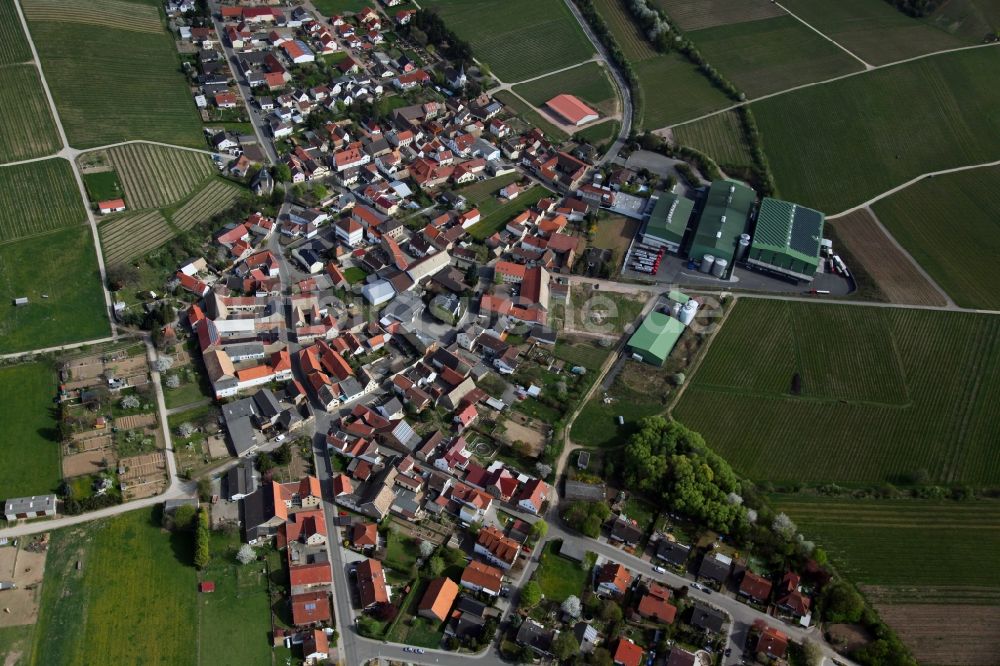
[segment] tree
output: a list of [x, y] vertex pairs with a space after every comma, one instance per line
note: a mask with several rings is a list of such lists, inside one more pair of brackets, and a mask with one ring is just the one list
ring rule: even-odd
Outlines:
[[168, 388], [174, 389], [180, 387], [180, 376], [176, 374], [172, 374], [166, 379], [165, 383]]
[[535, 467], [536, 471], [541, 478], [546, 478], [552, 473], [552, 469], [551, 465], [539, 462]]
[[434, 544], [429, 541], [421, 541], [419, 545], [419, 552], [421, 556], [425, 558], [430, 556], [434, 552], [435, 548]]
[[613, 600], [607, 599], [603, 604], [601, 608], [600, 618], [605, 622], [611, 624], [616, 623], [621, 621], [623, 617], [623, 613], [620, 605]]
[[599, 647], [594, 649], [590, 656], [589, 663], [595, 666], [613, 666], [613, 663], [611, 653], [605, 648]]
[[289, 182], [291, 179], [291, 168], [286, 164], [277, 164], [273, 169], [272, 174], [275, 181], [281, 183]]
[[579, 597], [572, 595], [565, 599], [561, 605], [562, 612], [575, 619], [580, 617], [582, 611], [582, 607]]
[[200, 570], [204, 569], [208, 564], [210, 560], [210, 545], [209, 516], [206, 509], [200, 509], [198, 516], [194, 561], [195, 566]]
[[194, 426], [190, 423], [186, 422], [179, 425], [177, 431], [179, 436], [183, 438], [187, 438], [194, 434], [195, 430]]
[[119, 291], [129, 284], [133, 284], [139, 280], [139, 272], [135, 267], [125, 264], [113, 264], [107, 268], [107, 276], [108, 286], [111, 291]]
[[536, 581], [530, 581], [523, 586], [520, 595], [520, 603], [523, 607], [530, 608], [536, 606], [540, 601], [542, 597], [542, 593], [540, 587]]
[[531, 526], [531, 534], [536, 540], [544, 538], [547, 532], [548, 526], [545, 520], [539, 519]]
[[802, 644], [802, 650], [808, 666], [822, 666], [824, 659], [824, 655], [820, 645], [811, 639], [805, 639]]
[[579, 646], [572, 631], [561, 631], [556, 637], [552, 645], [553, 653], [557, 659], [563, 662], [579, 652]]
[[467, 563], [467, 557], [464, 551], [458, 548], [451, 548], [447, 547], [443, 549], [443, 556], [447, 565], [453, 567], [465, 567]]
[[377, 637], [380, 629], [379, 624], [375, 619], [366, 615], [360, 615], [357, 620], [357, 626], [359, 633], [363, 636], [373, 638]]
[[243, 565], [247, 565], [256, 560], [257, 556], [255, 549], [249, 544], [243, 544], [238, 551], [236, 556], [238, 561]]
[[174, 362], [173, 356], [165, 355], [160, 355], [154, 363], [154, 369], [158, 372], [164, 372], [172, 367]]
[[280, 466], [287, 465], [292, 461], [292, 452], [290, 443], [286, 441], [272, 452], [272, 457], [275, 463]]
[[174, 529], [183, 530], [190, 529], [194, 521], [197, 511], [196, 507], [189, 504], [178, 506], [173, 512], [172, 521]]
[[442, 573], [444, 571], [445, 565], [443, 558], [436, 556], [430, 558], [427, 563], [427, 572], [433, 577], [439, 577]]
[[865, 602], [859, 593], [848, 583], [844, 581], [837, 581], [827, 585], [823, 590], [820, 596], [820, 605], [823, 617], [827, 622], [838, 623], [850, 623], [857, 622], [861, 617], [865, 607]]
[[274, 469], [275, 463], [272, 457], [265, 453], [259, 453], [256, 460], [258, 469], [262, 474]]
[[197, 486], [199, 499], [204, 502], [210, 501], [212, 497], [212, 488], [211, 479], [207, 477], [198, 479]]
[[398, 614], [398, 607], [390, 603], [379, 603], [372, 611], [374, 617], [384, 622], [390, 622], [394, 620]]
[[138, 408], [140, 405], [140, 401], [138, 397], [134, 395], [127, 395], [121, 399], [120, 403], [120, 407], [127, 410], [134, 409]]
[[775, 533], [787, 542], [792, 540], [797, 532], [797, 526], [786, 514], [782, 512], [775, 517], [771, 527]]

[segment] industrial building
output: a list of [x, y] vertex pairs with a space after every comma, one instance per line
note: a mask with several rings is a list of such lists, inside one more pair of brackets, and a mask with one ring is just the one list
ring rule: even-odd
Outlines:
[[640, 326], [627, 342], [627, 352], [638, 360], [657, 366], [662, 366], [685, 329], [685, 325], [680, 320], [657, 311], [653, 311], [645, 318]]
[[811, 282], [819, 267], [821, 245], [825, 218], [823, 214], [815, 210], [784, 201], [765, 197], [762, 201], [749, 251], [743, 260], [752, 267], [801, 282]]
[[713, 182], [709, 190], [705, 206], [697, 225], [688, 255], [693, 261], [701, 261], [701, 271], [706, 273], [711, 272], [715, 277], [724, 278], [728, 276], [741, 238], [746, 233], [750, 216], [756, 201], [756, 194], [753, 189], [739, 182], [722, 180]]
[[546, 102], [545, 106], [550, 111], [570, 125], [580, 126], [599, 118], [599, 114], [576, 97], [568, 94], [560, 94]]
[[642, 238], [642, 243], [655, 247], [663, 247], [672, 252], [679, 252], [680, 247], [686, 230], [691, 219], [694, 205], [693, 201], [673, 193], [665, 192], [660, 194], [643, 231]]

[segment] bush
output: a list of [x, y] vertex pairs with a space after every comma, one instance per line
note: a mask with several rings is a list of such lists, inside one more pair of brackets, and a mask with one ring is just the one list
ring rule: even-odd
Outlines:
[[196, 533], [196, 540], [194, 562], [195, 566], [200, 570], [205, 568], [210, 561], [210, 539], [209, 518], [208, 509], [202, 508], [198, 514], [198, 521]]

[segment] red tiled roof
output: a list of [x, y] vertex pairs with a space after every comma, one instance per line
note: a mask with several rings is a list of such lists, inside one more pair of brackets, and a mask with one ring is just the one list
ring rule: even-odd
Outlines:
[[643, 649], [630, 640], [625, 638], [620, 638], [612, 659], [617, 664], [624, 666], [639, 666], [643, 653]]
[[449, 578], [441, 577], [431, 581], [420, 602], [418, 609], [421, 614], [428, 612], [440, 621], [445, 620], [459, 592], [458, 585]]

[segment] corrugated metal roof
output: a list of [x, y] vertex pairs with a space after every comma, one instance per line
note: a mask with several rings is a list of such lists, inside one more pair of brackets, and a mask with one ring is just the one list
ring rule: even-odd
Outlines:
[[691, 256], [699, 260], [704, 253], [709, 253], [718, 258], [724, 258], [729, 262], [733, 257], [739, 236], [746, 231], [749, 216], [756, 200], [756, 194], [753, 189], [739, 182], [722, 180], [712, 183], [705, 206], [700, 218], [692, 246]]
[[651, 213], [644, 233], [662, 239], [680, 244], [691, 217], [694, 202], [689, 199], [681, 197], [675, 194], [665, 192], [660, 195]]
[[679, 320], [662, 313], [653, 311], [646, 317], [641, 325], [627, 342], [629, 347], [641, 352], [646, 352], [655, 357], [662, 360], [668, 356], [686, 327]]
[[821, 212], [792, 203], [767, 197], [762, 201], [750, 250], [750, 258], [794, 272], [811, 275], [818, 269], [820, 246], [825, 218]]

